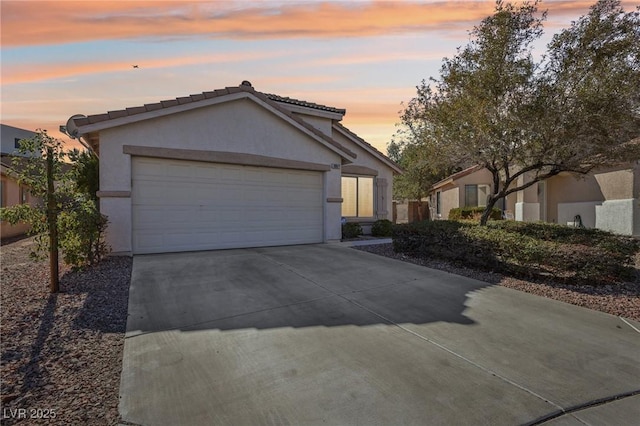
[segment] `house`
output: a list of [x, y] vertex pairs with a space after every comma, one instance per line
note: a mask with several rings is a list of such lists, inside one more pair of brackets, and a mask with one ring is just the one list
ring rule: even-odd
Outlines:
[[115, 253], [138, 254], [315, 243], [338, 241], [341, 237], [341, 217], [368, 226], [378, 219], [392, 219], [392, 177], [401, 171], [397, 165], [340, 123], [346, 110], [257, 91], [245, 80], [237, 86], [96, 115], [71, 117], [66, 127], [71, 136], [81, 138], [100, 156], [100, 209], [109, 219], [107, 241]]
[[[27, 187], [23, 185], [19, 184], [15, 176], [15, 168], [20, 166], [13, 164], [12, 158], [22, 155], [18, 152], [20, 140], [30, 138], [36, 134], [31, 131], [3, 124], [0, 128], [1, 149], [0, 158], [0, 207], [8, 207], [20, 204], [31, 204], [37, 201], [31, 196]], [[0, 222], [0, 238], [4, 239], [19, 236], [25, 234], [30, 227], [26, 224], [22, 223], [14, 225], [4, 222]]]
[[[540, 221], [601, 229], [625, 235], [640, 235], [640, 164], [636, 162], [612, 166], [596, 170], [584, 176], [578, 176], [564, 172], [508, 196], [505, 202], [497, 206], [505, 211], [506, 216], [521, 221]], [[450, 208], [466, 206], [486, 206], [486, 197], [492, 189], [490, 172], [479, 166], [474, 166], [452, 175], [432, 186], [431, 200], [438, 218], [447, 219]], [[516, 184], [522, 185], [529, 176], [523, 175]]]
[[[486, 169], [480, 166], [472, 166], [449, 176], [434, 184], [431, 189], [430, 196], [430, 213], [432, 218], [444, 220], [448, 218], [450, 210], [454, 208], [467, 207], [485, 207], [488, 195], [493, 191], [492, 177], [491, 173]], [[508, 196], [505, 203], [503, 199], [496, 207], [506, 212], [508, 215], [512, 213], [515, 207], [515, 196]]]

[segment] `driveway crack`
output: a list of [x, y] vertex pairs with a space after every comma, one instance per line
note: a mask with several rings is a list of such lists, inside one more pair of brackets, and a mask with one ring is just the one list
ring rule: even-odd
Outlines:
[[640, 389], [631, 391], [589, 401], [558, 411], [551, 413], [526, 424], [526, 426], [533, 426], [540, 425], [560, 417], [582, 411], [594, 407], [610, 403], [638, 395], [640, 395]]

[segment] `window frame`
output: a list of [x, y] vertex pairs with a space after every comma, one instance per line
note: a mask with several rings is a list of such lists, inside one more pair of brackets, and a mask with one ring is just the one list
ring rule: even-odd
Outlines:
[[[376, 216], [376, 208], [377, 210], [376, 201], [377, 190], [376, 185], [376, 177], [368, 175], [355, 175], [348, 174], [344, 175], [341, 175], [341, 191], [342, 189], [342, 179], [347, 178], [356, 179], [356, 183], [355, 187], [356, 193], [355, 198], [355, 202], [356, 216], [350, 216], [344, 215], [341, 208], [341, 216], [350, 219], [374, 219]], [[369, 216], [361, 216], [360, 213], [360, 179], [371, 179], [371, 210], [372, 214]], [[344, 202], [344, 193], [343, 196], [343, 204]]]
[[[487, 203], [487, 197], [490, 193], [490, 185], [484, 184], [465, 184], [464, 187], [465, 194], [464, 197], [464, 207], [486, 207]], [[468, 188], [475, 188], [475, 205], [470, 204], [468, 198]], [[481, 193], [480, 188], [483, 187], [485, 195], [484, 199], [481, 199]]]

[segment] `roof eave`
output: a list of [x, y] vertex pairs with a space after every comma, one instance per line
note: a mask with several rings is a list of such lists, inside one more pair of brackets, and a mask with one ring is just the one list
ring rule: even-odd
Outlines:
[[332, 126], [335, 130], [339, 131], [342, 135], [351, 140], [359, 146], [387, 165], [397, 174], [403, 174], [404, 171], [399, 165], [382, 153], [374, 148], [357, 135], [348, 129], [340, 123], [334, 123]]
[[[138, 122], [170, 115], [242, 99], [248, 99], [259, 104], [312, 138], [339, 155], [347, 162], [350, 162], [356, 158], [356, 154], [343, 147], [336, 146], [337, 142], [334, 141], [335, 145], [324, 139], [326, 136], [317, 134], [314, 128], [301, 120], [289, 115], [280, 109], [285, 107], [276, 106], [274, 101], [261, 99], [253, 90], [244, 90], [236, 92], [201, 100], [197, 102], [186, 103], [125, 116], [109, 119], [87, 124], [77, 124], [78, 130], [78, 136], [93, 134], [97, 134], [101, 131]], [[82, 118], [83, 122], [89, 118]]]

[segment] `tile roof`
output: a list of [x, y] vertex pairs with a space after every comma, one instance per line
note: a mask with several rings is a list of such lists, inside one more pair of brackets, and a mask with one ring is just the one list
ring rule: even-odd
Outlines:
[[475, 172], [483, 168], [483, 166], [479, 165], [475, 165], [465, 169], [448, 176], [432, 185], [432, 188], [436, 188], [444, 184], [454, 180], [465, 176]]
[[256, 91], [248, 82], [243, 82], [240, 86], [214, 90], [188, 96], [135, 107], [130, 107], [120, 110], [110, 111], [106, 113], [74, 118], [74, 122], [78, 127], [85, 126], [125, 117], [129, 117], [158, 110], [197, 102], [218, 97], [239, 93], [250, 93], [256, 97], [296, 122], [307, 130], [344, 153], [349, 157], [356, 158], [355, 154], [328, 136], [305, 121], [298, 117], [282, 106], [278, 102], [293, 104], [330, 112], [344, 114], [345, 110], [290, 98], [285, 98]]
[[125, 117], [172, 107], [201, 101], [213, 98], [241, 92], [249, 92], [258, 95], [262, 95], [262, 99], [270, 101], [283, 103], [305, 107], [344, 115], [346, 110], [287, 97], [283, 97], [275, 94], [268, 94], [256, 91], [253, 87], [247, 84], [243, 84], [237, 87], [227, 87], [223, 89], [218, 89], [188, 96], [162, 101], [156, 103], [146, 104], [142, 106], [130, 107], [120, 110], [116, 110], [101, 114], [90, 115], [86, 117], [73, 119], [77, 126], [82, 126], [93, 124], [118, 118]]
[[295, 105], [314, 109], [336, 113], [344, 115], [346, 113], [346, 109], [342, 109], [323, 105], [301, 100], [296, 99], [288, 97], [284, 97], [274, 94], [270, 94], [264, 93], [268, 98], [273, 101]]

